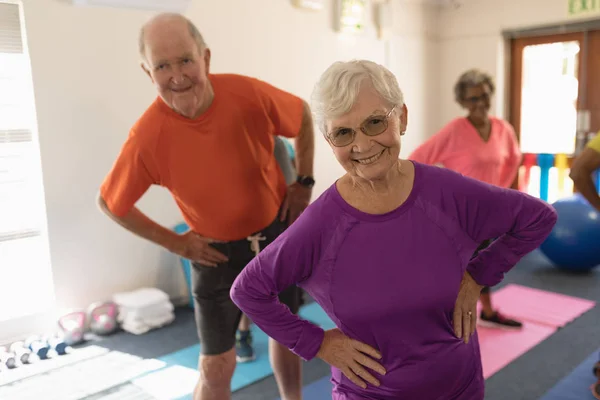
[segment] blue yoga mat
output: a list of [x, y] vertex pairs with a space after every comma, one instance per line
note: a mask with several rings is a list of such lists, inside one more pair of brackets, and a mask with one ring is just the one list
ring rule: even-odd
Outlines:
[[[252, 362], [239, 364], [237, 366], [232, 381], [231, 387], [232, 391], [236, 391], [273, 374], [268, 355], [268, 337], [264, 332], [254, 325], [251, 328], [253, 335], [253, 345], [256, 355], [256, 360]], [[169, 365], [178, 365], [197, 370], [201, 344], [198, 344], [158, 358]], [[331, 329], [336, 327], [332, 320], [331, 320], [317, 303], [311, 303], [302, 307], [299, 314], [302, 318], [309, 320], [325, 329]]]
[[[330, 377], [328, 376], [311, 383], [303, 387], [303, 398], [311, 400], [331, 400], [332, 396], [332, 385], [330, 381]], [[180, 397], [174, 400], [193, 400], [191, 394], [186, 396]], [[277, 398], [277, 400], [281, 400], [281, 398]]]
[[[303, 398], [311, 400], [331, 400], [332, 396], [332, 385], [330, 381], [330, 377], [328, 376], [311, 383], [303, 387]], [[277, 400], [281, 400], [279, 397]]]
[[595, 400], [590, 391], [590, 387], [596, 380], [592, 373], [592, 368], [599, 358], [598, 349], [587, 358], [568, 375], [561, 380], [543, 396], [540, 400]]

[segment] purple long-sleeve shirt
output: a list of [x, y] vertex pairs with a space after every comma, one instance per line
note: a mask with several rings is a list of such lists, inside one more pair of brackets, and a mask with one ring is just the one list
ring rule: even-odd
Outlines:
[[[375, 374], [381, 382], [381, 387], [368, 386], [366, 390], [356, 386], [337, 369], [332, 367], [333, 399], [340, 400], [370, 399], [483, 400], [484, 386], [477, 334], [466, 344], [453, 333], [452, 315], [463, 273], [467, 270], [479, 284], [490, 286], [497, 285], [518, 260], [541, 244], [556, 222], [556, 212], [547, 203], [523, 193], [486, 184], [451, 171], [414, 162], [415, 174], [413, 189], [406, 201], [397, 209], [381, 215], [368, 214], [355, 209], [343, 200], [334, 184], [309, 206], [299, 219], [274, 242], [263, 250], [239, 275], [231, 291], [232, 299], [244, 313], [266, 333], [307, 361], [317, 356], [324, 334], [323, 329], [293, 314], [278, 301], [277, 294], [294, 283], [306, 290], [324, 310], [344, 334], [378, 349], [384, 357], [380, 361], [387, 370], [385, 377]], [[498, 238], [476, 258], [469, 260], [482, 240]]]

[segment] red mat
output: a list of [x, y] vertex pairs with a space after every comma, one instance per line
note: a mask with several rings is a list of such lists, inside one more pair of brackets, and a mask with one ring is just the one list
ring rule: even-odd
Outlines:
[[560, 327], [565, 325], [595, 306], [595, 302], [517, 285], [512, 284], [492, 293], [492, 300], [494, 307], [504, 314], [519, 320], [523, 322], [523, 328], [517, 331], [490, 328], [478, 326], [478, 331], [483, 367], [484, 377], [488, 378], [514, 360], [550, 336]]

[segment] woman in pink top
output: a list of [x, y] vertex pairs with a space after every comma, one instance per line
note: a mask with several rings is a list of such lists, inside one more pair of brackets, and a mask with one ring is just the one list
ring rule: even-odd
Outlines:
[[[521, 161], [521, 154], [513, 127], [506, 121], [488, 115], [490, 107], [490, 100], [495, 88], [492, 78], [487, 74], [476, 69], [470, 69], [459, 77], [454, 89], [455, 100], [468, 112], [468, 116], [455, 118], [413, 152], [408, 158], [418, 162], [445, 167], [475, 179], [505, 188], [511, 186], [517, 174]], [[491, 303], [489, 287], [485, 287], [481, 294], [482, 311], [479, 320], [481, 325], [497, 327], [518, 329], [522, 327], [522, 323], [506, 317], [494, 309]], [[493, 237], [481, 244], [477, 251], [482, 251], [493, 241]]]

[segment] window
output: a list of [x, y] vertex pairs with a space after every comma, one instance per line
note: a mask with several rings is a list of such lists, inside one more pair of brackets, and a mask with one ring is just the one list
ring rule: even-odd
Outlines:
[[520, 135], [522, 152], [530, 153], [571, 154], [575, 151], [576, 136], [578, 87], [579, 81], [578, 72], [580, 49], [578, 41], [568, 41], [526, 46], [523, 50], [522, 79], [521, 122]]
[[37, 138], [37, 127], [30, 61], [26, 44], [21, 2], [16, 0], [0, 0], [0, 281], [2, 285], [0, 292], [0, 304], [9, 305], [0, 308], [0, 322], [41, 312], [51, 305], [53, 294], [47, 237], [45, 228], [46, 220], [39, 148]]

